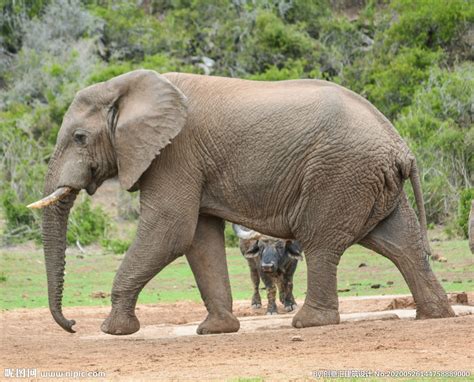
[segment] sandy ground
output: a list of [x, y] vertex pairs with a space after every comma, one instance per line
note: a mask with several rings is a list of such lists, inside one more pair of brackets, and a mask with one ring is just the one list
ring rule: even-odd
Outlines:
[[[474, 292], [460, 297], [452, 296], [453, 303], [465, 303], [454, 307], [463, 315], [455, 318], [432, 320], [414, 320], [406, 317], [414, 312], [410, 310], [387, 310], [412, 307], [410, 299], [385, 296], [378, 298], [342, 298], [340, 304], [343, 322], [338, 325], [296, 330], [290, 327], [292, 314], [283, 313], [277, 316], [265, 316], [263, 308], [257, 312], [250, 309], [248, 300], [234, 303], [234, 311], [241, 320], [242, 327], [239, 333], [222, 335], [200, 336], [194, 334], [196, 324], [207, 315], [201, 304], [192, 302], [139, 306], [137, 312], [143, 328], [132, 336], [119, 337], [102, 334], [99, 328], [110, 308], [77, 307], [64, 309], [66, 317], [76, 319], [76, 334], [68, 334], [57, 326], [46, 309], [23, 309], [1, 312], [2, 341], [0, 362], [1, 380], [5, 368], [35, 368], [39, 371], [63, 370], [84, 371], [105, 371], [106, 379], [147, 380], [223, 380], [244, 377], [260, 377], [266, 380], [306, 380], [311, 378], [313, 372], [325, 370], [468, 370], [474, 373], [474, 320], [472, 303]], [[361, 315], [355, 312], [380, 312]]]

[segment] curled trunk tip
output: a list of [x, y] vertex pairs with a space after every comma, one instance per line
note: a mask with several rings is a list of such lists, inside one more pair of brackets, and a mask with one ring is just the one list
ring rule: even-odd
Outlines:
[[70, 333], [75, 333], [75, 330], [72, 329], [72, 326], [76, 324], [75, 320], [69, 320], [65, 318], [61, 311], [57, 311], [51, 310], [52, 315], [55, 321], [66, 331]]

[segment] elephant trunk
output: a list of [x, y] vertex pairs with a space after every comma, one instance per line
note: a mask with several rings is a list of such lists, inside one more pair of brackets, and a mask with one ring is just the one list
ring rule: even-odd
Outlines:
[[[47, 278], [49, 307], [52, 315], [56, 322], [65, 330], [71, 333], [75, 333], [72, 327], [76, 321], [66, 319], [62, 312], [62, 301], [64, 280], [65, 264], [66, 239], [68, 216], [78, 192], [77, 190], [72, 190], [54, 203], [45, 207], [44, 210], [42, 231]], [[45, 195], [51, 195], [55, 190], [59, 173], [55, 165], [54, 157], [50, 162], [46, 179], [45, 190]]]

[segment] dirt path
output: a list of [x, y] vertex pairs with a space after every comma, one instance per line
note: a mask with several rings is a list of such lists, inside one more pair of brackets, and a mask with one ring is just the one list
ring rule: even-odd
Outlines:
[[[344, 322], [339, 325], [298, 330], [290, 328], [291, 315], [287, 314], [275, 317], [262, 316], [263, 310], [256, 313], [249, 309], [247, 300], [235, 303], [235, 313], [242, 318], [242, 331], [236, 334], [205, 336], [190, 335], [195, 328], [185, 324], [203, 319], [206, 313], [201, 304], [189, 302], [140, 306], [137, 312], [143, 329], [133, 336], [117, 337], [100, 334], [99, 326], [108, 313], [109, 308], [65, 308], [65, 317], [77, 319], [76, 334], [67, 334], [55, 324], [46, 309], [17, 310], [1, 313], [2, 342], [0, 371], [6, 368], [35, 368], [41, 370], [105, 371], [107, 379], [180, 380], [218, 380], [242, 377], [261, 377], [266, 380], [309, 380], [313, 371], [330, 370], [469, 370], [474, 373], [474, 351], [472, 345], [474, 341], [474, 315], [467, 315], [450, 319], [426, 320], [394, 319], [386, 314], [384, 320]], [[381, 311], [393, 305], [393, 297], [379, 299], [348, 298], [341, 300], [341, 311], [345, 318], [354, 317], [347, 313]], [[470, 293], [469, 302], [474, 297]], [[464, 306], [464, 310], [473, 308]]]

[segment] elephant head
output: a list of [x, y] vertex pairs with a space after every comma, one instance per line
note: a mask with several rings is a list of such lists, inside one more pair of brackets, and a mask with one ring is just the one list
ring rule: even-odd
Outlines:
[[106, 179], [117, 175], [122, 187], [127, 190], [137, 190], [140, 177], [159, 153], [184, 127], [187, 115], [186, 100], [185, 96], [165, 78], [153, 71], [138, 70], [114, 78], [106, 82], [96, 84], [78, 92], [64, 117], [58, 136], [55, 150], [49, 162], [45, 186], [45, 198], [29, 206], [33, 208], [45, 208], [43, 220], [43, 239], [48, 285], [49, 308], [54, 318], [61, 327], [70, 332], [75, 322], [66, 319], [62, 313], [62, 299], [65, 263], [66, 235], [68, 215], [77, 194], [81, 189], [85, 189], [91, 196]]

